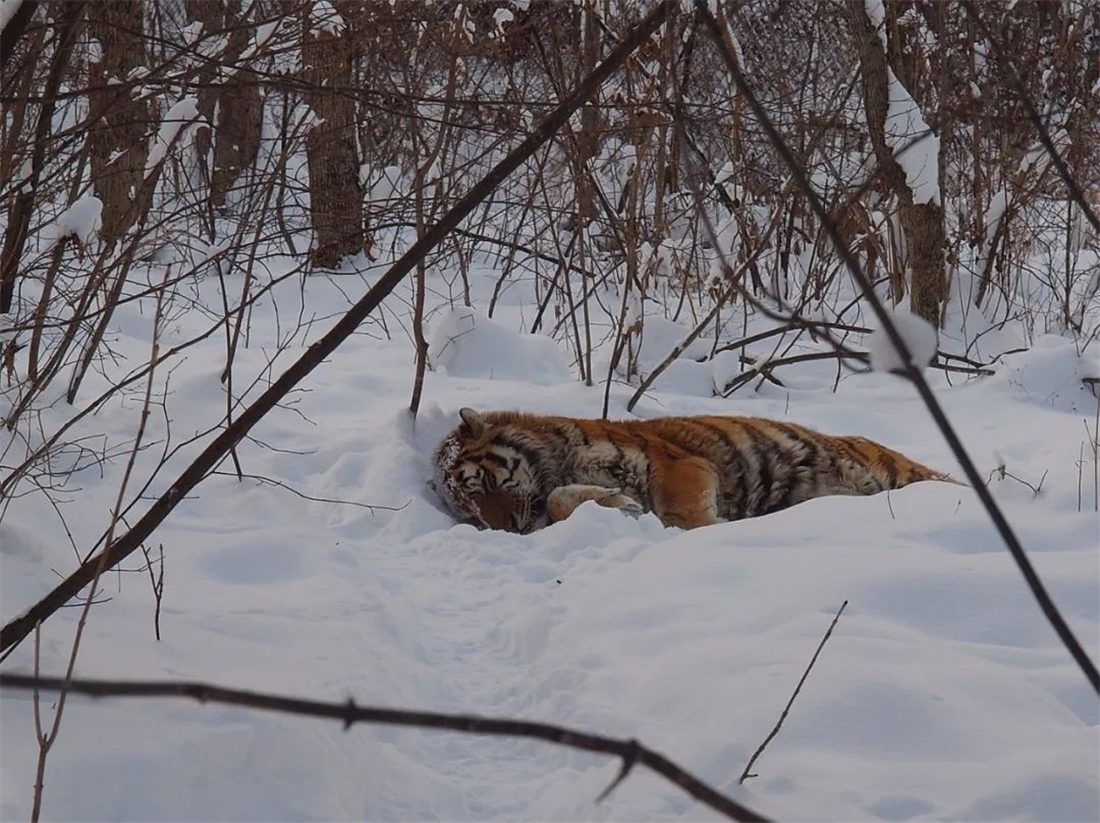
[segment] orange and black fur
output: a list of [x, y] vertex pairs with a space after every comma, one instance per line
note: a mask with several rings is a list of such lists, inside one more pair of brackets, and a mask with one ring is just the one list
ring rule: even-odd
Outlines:
[[460, 411], [461, 424], [442, 440], [434, 455], [435, 471], [433, 486], [460, 520], [482, 527], [525, 533], [562, 519], [587, 500], [633, 513], [652, 510], [666, 526], [691, 528], [770, 513], [812, 498], [828, 495], [868, 495], [925, 480], [956, 481], [862, 436], [829, 436], [795, 424], [751, 417], [701, 416], [618, 421], [543, 416], [503, 411], [480, 413], [466, 407]]

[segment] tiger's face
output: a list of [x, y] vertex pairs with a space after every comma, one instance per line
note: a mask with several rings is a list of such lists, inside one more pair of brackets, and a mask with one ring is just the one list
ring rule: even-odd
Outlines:
[[460, 411], [461, 424], [442, 440], [434, 455], [436, 474], [431, 485], [459, 521], [479, 527], [521, 533], [531, 532], [547, 524], [545, 497], [540, 493], [537, 473], [526, 454], [506, 437], [496, 435], [484, 418], [472, 409], [465, 408]]

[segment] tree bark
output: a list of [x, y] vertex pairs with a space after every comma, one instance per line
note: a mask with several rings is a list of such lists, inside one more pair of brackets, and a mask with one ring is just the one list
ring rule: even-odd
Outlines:
[[[43, 101], [40, 105], [36, 124], [29, 176], [9, 205], [7, 224], [0, 253], [0, 314], [10, 313], [13, 309], [20, 262], [27, 238], [39, 181], [44, 167], [47, 144], [51, 132], [57, 93], [63, 73], [68, 64], [79, 21], [84, 9], [84, 3], [61, 3], [57, 21], [56, 44], [45, 86]], [[17, 132], [8, 131], [8, 138], [17, 137]], [[8, 352], [13, 352], [9, 343]]]
[[325, 90], [325, 87], [351, 87], [354, 40], [346, 30], [335, 33], [311, 27], [307, 7], [303, 27], [303, 61], [306, 79], [312, 87], [308, 102], [319, 120], [307, 136], [307, 160], [309, 176], [310, 208], [314, 237], [311, 260], [315, 267], [334, 267], [343, 256], [364, 251], [365, 240], [355, 120], [355, 100], [345, 91]]
[[91, 167], [96, 193], [103, 204], [101, 236], [109, 244], [116, 243], [134, 223], [143, 205], [137, 202], [142, 186], [148, 153], [147, 132], [151, 118], [146, 103], [134, 99], [134, 89], [127, 81], [131, 70], [145, 65], [144, 3], [127, 0], [92, 0], [88, 6], [89, 33], [100, 43], [101, 59], [90, 66], [89, 118], [91, 122]]
[[870, 139], [882, 179], [888, 190], [898, 200], [900, 222], [905, 243], [909, 282], [911, 311], [938, 328], [947, 294], [944, 254], [946, 241], [942, 206], [937, 202], [916, 202], [904, 170], [896, 159], [886, 137], [886, 121], [889, 108], [889, 70], [886, 53], [861, 0], [848, 0], [849, 17], [858, 49], [866, 119]]
[[[212, 62], [199, 73], [204, 81], [217, 84], [202, 88], [198, 94], [198, 110], [212, 126], [200, 125], [195, 134], [197, 152], [204, 163], [213, 149], [213, 162], [210, 171], [210, 193], [212, 205], [217, 208], [224, 206], [227, 194], [242, 172], [254, 163], [260, 147], [263, 108], [258, 84], [237, 84], [231, 77], [227, 82], [217, 83], [217, 65]], [[241, 0], [204, 0], [185, 4], [188, 18], [203, 23], [203, 35], [226, 30], [227, 43], [217, 62], [233, 65], [247, 46], [252, 29], [242, 25]]]

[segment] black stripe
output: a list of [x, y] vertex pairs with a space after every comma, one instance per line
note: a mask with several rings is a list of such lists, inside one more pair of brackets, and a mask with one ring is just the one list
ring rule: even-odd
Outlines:
[[771, 502], [775, 488], [777, 469], [783, 461], [780, 446], [778, 442], [750, 424], [746, 423], [743, 427], [743, 431], [753, 446], [758, 467], [761, 496], [757, 507], [751, 512], [752, 516], [765, 514], [772, 511]]
[[897, 463], [891, 453], [885, 447], [881, 447], [882, 449], [880, 458], [887, 480], [884, 488], [894, 489], [899, 488], [898, 481], [899, 476]]
[[615, 451], [615, 458], [613, 463], [603, 467], [614, 479], [621, 488], [629, 484], [629, 479], [627, 475], [626, 456], [624, 449], [615, 441], [610, 426], [610, 421], [599, 421], [604, 432], [606, 440]]
[[509, 436], [505, 433], [494, 435], [490, 441], [491, 444], [509, 448], [521, 455], [529, 465], [532, 471], [536, 476], [540, 474], [542, 466], [542, 460], [540, 454], [524, 441]]
[[[553, 424], [548, 428], [551, 435], [555, 440], [557, 444], [555, 459], [559, 464], [566, 460], [567, 456], [571, 450], [572, 442], [570, 437], [562, 425]], [[579, 427], [574, 427], [572, 427], [579, 432]]]
[[704, 419], [686, 417], [683, 421], [708, 431], [716, 437], [726, 453], [727, 462], [720, 474], [723, 481], [733, 480], [736, 485], [736, 494], [730, 489], [727, 482], [723, 482], [726, 492], [723, 496], [729, 507], [730, 519], [735, 520], [749, 516], [749, 490], [747, 481], [748, 467], [740, 448], [723, 428]]
[[591, 440], [581, 426], [575, 426], [575, 430], [580, 437], [582, 442], [585, 447], [591, 447]]
[[[829, 461], [821, 460], [822, 450], [818, 443], [806, 436], [806, 430], [794, 425], [771, 420], [771, 425], [794, 441], [802, 445], [805, 450], [801, 459], [792, 466], [787, 478], [786, 488], [776, 501], [771, 511], [777, 511], [787, 508], [792, 505], [792, 498], [800, 479], [797, 468], [808, 468], [814, 476], [824, 467], [817, 464]], [[829, 470], [836, 471], [830, 462], [828, 466]]]

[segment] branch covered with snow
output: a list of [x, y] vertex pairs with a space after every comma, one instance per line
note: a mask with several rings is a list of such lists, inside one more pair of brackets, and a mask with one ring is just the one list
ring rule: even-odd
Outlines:
[[169, 109], [161, 123], [153, 145], [150, 150], [147, 158], [144, 175], [146, 179], [152, 171], [163, 161], [169, 148], [177, 138], [182, 128], [199, 118], [196, 97], [185, 97], [178, 101]]

